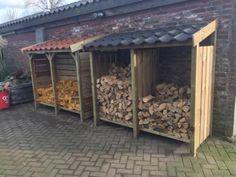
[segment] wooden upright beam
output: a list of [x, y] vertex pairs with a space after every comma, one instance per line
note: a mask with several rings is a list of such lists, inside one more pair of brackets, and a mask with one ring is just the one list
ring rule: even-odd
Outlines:
[[51, 79], [53, 91], [54, 101], [55, 115], [59, 114], [58, 113], [58, 107], [57, 94], [56, 81], [55, 66], [54, 61], [53, 63], [54, 53], [46, 53], [46, 56], [49, 61], [50, 67]]
[[195, 157], [197, 152], [196, 136], [199, 136], [196, 134], [200, 133], [198, 132], [198, 128], [196, 127], [196, 123], [197, 117], [196, 119], [196, 114], [195, 114], [197, 110], [195, 109], [196, 107], [196, 73], [197, 69], [196, 67], [197, 63], [196, 62], [198, 54], [198, 51], [199, 45], [197, 46], [192, 48], [191, 66], [191, 124], [191, 128], [190, 147], [191, 154]]
[[81, 65], [80, 56], [79, 52], [75, 52], [77, 53], [72, 53], [72, 56], [75, 62], [76, 66], [76, 71], [77, 83], [79, 95], [80, 106], [80, 110], [77, 110], [80, 112], [80, 116], [82, 123], [84, 120], [84, 107], [83, 94], [83, 90], [81, 72]]
[[28, 55], [29, 61], [31, 74], [32, 84], [33, 89], [34, 101], [34, 106], [36, 111], [38, 105], [37, 100], [38, 95], [37, 92], [37, 82], [36, 77], [35, 64], [33, 59], [33, 55], [31, 54]]
[[137, 73], [137, 55], [135, 50], [133, 48], [130, 52], [131, 58], [131, 65], [132, 81], [132, 101], [133, 117], [133, 134], [136, 139], [138, 136], [139, 131], [138, 118], [138, 94]]
[[212, 69], [211, 78], [212, 76], [211, 94], [211, 98], [210, 113], [210, 134], [212, 137], [212, 132], [213, 116], [214, 100], [214, 93], [215, 77], [215, 71], [216, 55], [217, 39], [217, 30], [216, 30], [213, 36], [213, 43], [214, 47], [213, 54]]
[[94, 124], [96, 127], [98, 122], [97, 103], [97, 97], [96, 82], [96, 72], [94, 62], [94, 53], [92, 52], [89, 53], [90, 58], [90, 62], [91, 76], [92, 93], [93, 97], [93, 112], [94, 120]]
[[193, 46], [196, 46], [201, 42], [212, 34], [217, 30], [218, 24], [218, 20], [214, 20], [214, 21], [210, 23], [206, 26], [197, 32], [193, 35]]

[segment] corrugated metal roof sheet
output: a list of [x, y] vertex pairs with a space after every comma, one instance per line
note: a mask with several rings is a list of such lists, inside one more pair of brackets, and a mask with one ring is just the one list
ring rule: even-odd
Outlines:
[[72, 37], [74, 38], [59, 39], [51, 40], [41, 43], [29, 46], [21, 49], [22, 52], [27, 52], [42, 51], [59, 50], [69, 50], [71, 45], [75, 44], [82, 41], [92, 38], [95, 38], [93, 37]]
[[205, 26], [204, 24], [200, 24], [196, 25], [187, 25], [179, 26], [167, 27], [156, 29], [143, 31], [139, 31], [122, 33], [115, 33], [100, 39], [94, 41], [84, 46], [88, 49], [91, 48], [106, 47], [127, 46], [131, 46], [136, 45], [134, 46], [143, 45], [149, 45], [161, 43], [182, 42], [184, 42], [192, 39], [194, 33], [195, 33]]

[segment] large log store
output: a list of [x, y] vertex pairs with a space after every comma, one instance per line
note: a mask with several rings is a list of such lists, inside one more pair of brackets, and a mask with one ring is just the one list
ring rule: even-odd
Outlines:
[[48, 41], [38, 44], [27, 47], [21, 50], [28, 55], [30, 61], [30, 65], [32, 77], [34, 97], [35, 108], [37, 108], [39, 104], [53, 107], [55, 110], [55, 114], [57, 115], [60, 109], [80, 114], [81, 119], [82, 121], [87, 118], [92, 116], [92, 102], [91, 79], [90, 73], [89, 54], [85, 52], [81, 52], [82, 45], [92, 41], [98, 37], [85, 38], [73, 38], [52, 40]]
[[200, 145], [211, 133], [213, 101], [215, 60], [215, 53], [217, 21], [214, 21], [208, 24], [187, 25], [181, 26], [165, 27], [153, 30], [122, 33], [116, 33], [99, 39], [85, 45], [85, 48], [90, 51], [90, 59], [92, 83], [94, 115], [94, 123], [97, 124], [98, 120], [101, 120], [132, 128], [134, 137], [138, 136], [139, 131], [143, 131], [162, 136], [189, 143], [191, 152], [195, 157], [197, 149]]

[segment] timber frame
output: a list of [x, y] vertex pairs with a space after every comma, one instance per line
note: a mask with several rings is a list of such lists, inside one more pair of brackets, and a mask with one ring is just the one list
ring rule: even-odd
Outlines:
[[[41, 105], [53, 107], [55, 111], [55, 115], [57, 115], [59, 111], [60, 110], [64, 110], [79, 114], [82, 122], [86, 119], [92, 116], [92, 106], [87, 106], [85, 102], [84, 95], [84, 89], [83, 84], [84, 80], [82, 81], [81, 75], [83, 74], [81, 70], [81, 61], [80, 56], [81, 52], [77, 51], [67, 54], [70, 54], [73, 61], [74, 61], [76, 70], [74, 75], [76, 75], [76, 79], [78, 84], [78, 92], [79, 96], [80, 110], [70, 110], [64, 107], [59, 106], [57, 103], [57, 98], [58, 98], [56, 86], [57, 79], [56, 74], [55, 64], [56, 58], [55, 58], [57, 55], [64, 54], [66, 50], [64, 50], [56, 52], [57, 51], [49, 52], [51, 51], [44, 52], [46, 53], [39, 51], [41, 52], [32, 53], [34, 52], [27, 53], [29, 60], [33, 89], [35, 111], [38, 107], [38, 105]], [[38, 85], [37, 80], [35, 58], [38, 55], [43, 55], [48, 61], [50, 70], [50, 74], [51, 82], [53, 90], [54, 103], [53, 105], [45, 103], [38, 102], [37, 100], [38, 96], [37, 91]], [[88, 110], [88, 107], [91, 107], [91, 111]], [[86, 109], [85, 111], [85, 107], [87, 107]], [[88, 91], [86, 92], [89, 92], [89, 88]], [[90, 81], [90, 79], [87, 80]]]
[[[194, 34], [191, 41], [187, 41], [182, 43], [178, 43], [164, 44], [153, 45], [116, 47], [105, 47], [96, 48], [96, 47], [89, 49], [90, 53], [90, 60], [92, 83], [94, 115], [94, 123], [96, 126], [99, 120], [105, 121], [128, 127], [133, 129], [133, 135], [136, 139], [140, 131], [143, 131], [162, 136], [178, 140], [189, 144], [191, 153], [195, 158], [197, 151], [197, 149], [206, 138], [211, 135], [211, 129], [212, 123], [214, 88], [215, 63], [216, 41], [218, 22], [219, 21], [215, 20]], [[137, 84], [138, 80], [137, 75], [137, 51], [143, 49], [153, 48], [157, 49], [163, 47], [177, 47], [180, 46], [192, 46], [191, 55], [192, 53], [191, 62], [191, 129], [191, 135], [189, 140], [185, 140], [174, 137], [161, 132], [144, 129], [140, 129], [138, 123], [138, 95]], [[96, 85], [96, 80], [97, 78], [95, 70], [97, 69], [94, 63], [97, 54], [108, 51], [117, 51], [121, 49], [127, 49], [130, 51], [131, 65], [132, 91], [132, 99], [133, 121], [133, 125], [127, 125], [123, 123], [111, 121], [98, 116]], [[205, 75], [200, 74], [203, 72]], [[199, 77], [201, 76], [207, 76], [205, 77]], [[207, 41], [206, 44], [203, 42]]]

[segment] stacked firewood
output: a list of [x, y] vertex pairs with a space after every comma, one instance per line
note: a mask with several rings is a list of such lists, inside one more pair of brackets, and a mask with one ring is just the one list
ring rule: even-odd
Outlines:
[[[59, 105], [70, 110], [77, 110], [77, 112], [80, 108], [78, 92], [78, 86], [76, 81], [70, 80], [61, 80], [57, 82], [57, 87], [56, 85], [57, 90], [57, 94], [58, 98], [57, 97], [58, 105]], [[48, 85], [50, 86], [44, 88], [40, 88], [36, 91], [38, 91], [38, 101], [42, 103], [53, 104], [54, 104], [53, 90], [52, 85]]]
[[37, 101], [41, 103], [52, 104], [54, 104], [53, 89], [51, 83], [49, 86], [42, 88], [37, 89], [38, 96]]
[[[173, 84], [167, 84], [163, 83], [163, 84], [156, 85], [153, 91], [153, 95], [149, 95], [139, 100], [138, 110], [139, 124], [140, 128], [143, 128], [164, 133], [173, 136], [177, 138], [185, 139], [189, 139], [190, 129], [190, 94], [191, 94], [189, 86], [180, 86]], [[132, 99], [130, 79], [130, 66], [126, 67], [112, 65], [109, 72], [108, 76], [103, 76], [97, 80], [97, 96], [99, 112], [99, 116], [116, 122], [120, 122], [128, 124], [132, 124]]]
[[150, 95], [143, 98], [139, 103], [139, 114], [138, 112], [139, 120], [139, 124], [141, 128], [145, 128], [155, 130], [174, 136], [178, 138], [187, 139], [189, 138], [190, 128], [190, 94], [191, 94], [189, 86], [180, 87], [176, 85], [172, 84], [160, 84], [155, 87], [155, 96]]
[[132, 124], [132, 103], [131, 86], [129, 81], [130, 75], [130, 66], [127, 67], [123, 66], [117, 66], [113, 64], [110, 69], [109, 74], [110, 75], [104, 76], [100, 77], [102, 78], [97, 79], [97, 95], [99, 111], [100, 116], [113, 121], [126, 123], [127, 124]]
[[75, 110], [79, 111], [80, 109], [79, 99], [78, 92], [78, 86], [77, 81], [69, 80], [60, 80], [57, 84], [58, 104], [61, 106], [70, 110]]

